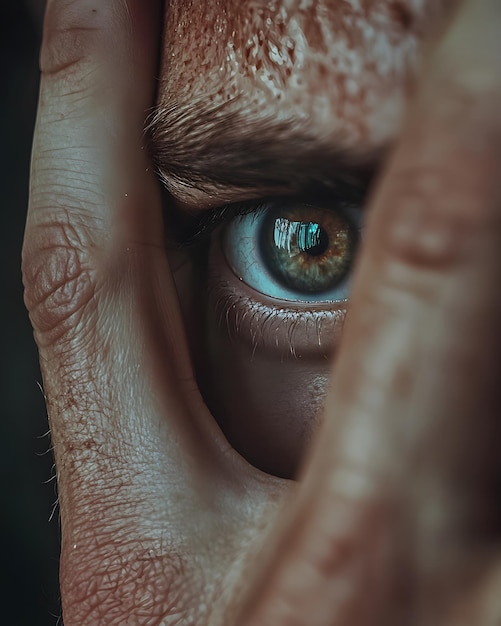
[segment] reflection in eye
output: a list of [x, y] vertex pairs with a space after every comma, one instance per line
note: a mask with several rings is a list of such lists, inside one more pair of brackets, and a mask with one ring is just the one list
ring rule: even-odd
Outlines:
[[256, 213], [239, 216], [230, 222], [223, 236], [223, 248], [225, 256], [234, 273], [244, 282], [257, 291], [269, 297], [296, 302], [340, 302], [348, 297], [348, 275], [352, 262], [359, 233], [360, 211], [352, 208], [323, 208], [304, 203], [280, 201], [266, 205]]

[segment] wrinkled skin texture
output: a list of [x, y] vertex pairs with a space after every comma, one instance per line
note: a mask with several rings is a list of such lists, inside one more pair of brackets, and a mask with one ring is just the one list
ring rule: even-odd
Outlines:
[[[455, 12], [428, 62], [402, 130], [371, 199], [364, 248], [355, 273], [350, 312], [333, 371], [323, 425], [309, 449], [297, 485], [259, 472], [230, 447], [198, 394], [176, 292], [164, 248], [159, 184], [144, 148], [144, 112], [153, 105], [160, 6], [138, 0], [98, 3], [91, 0], [50, 0], [41, 60], [43, 77], [33, 157], [31, 193], [23, 260], [26, 301], [39, 347], [57, 467], [62, 526], [61, 589], [65, 624], [174, 624], [264, 626], [429, 626], [496, 626], [501, 620], [499, 542], [499, 295], [501, 234], [499, 172], [501, 159], [499, 47], [500, 7], [496, 0], [469, 0]], [[318, 119], [325, 125], [331, 113], [323, 108]], [[197, 193], [183, 199], [199, 203]]]

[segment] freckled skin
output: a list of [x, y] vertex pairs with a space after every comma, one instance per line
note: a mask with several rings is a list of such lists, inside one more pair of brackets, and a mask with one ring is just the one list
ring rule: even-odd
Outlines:
[[421, 39], [430, 31], [430, 23], [442, 12], [444, 3], [439, 0], [323, 0], [273, 0], [269, 2], [225, 0], [208, 3], [192, 3], [176, 0], [170, 4], [166, 19], [166, 44], [168, 51], [164, 63], [159, 102], [170, 103], [203, 100], [224, 101], [241, 95], [248, 106], [266, 115], [280, 107], [280, 116], [293, 118], [318, 135], [328, 134], [346, 148], [364, 151], [373, 146], [383, 145], [394, 137], [399, 127], [409, 81], [418, 66]]

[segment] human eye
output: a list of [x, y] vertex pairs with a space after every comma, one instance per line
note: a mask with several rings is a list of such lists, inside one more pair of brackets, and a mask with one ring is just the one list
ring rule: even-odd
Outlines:
[[346, 202], [340, 197], [323, 197], [319, 200], [284, 197], [243, 203], [221, 211], [208, 238], [206, 256], [199, 256], [195, 264], [199, 271], [197, 309], [199, 342], [192, 350], [197, 378], [204, 399], [231, 445], [248, 461], [260, 469], [278, 476], [290, 478], [294, 476], [306, 445], [319, 424], [326, 392], [331, 359], [340, 338], [348, 302], [351, 272], [358, 244], [361, 238], [361, 202]]
[[229, 223], [222, 238], [224, 255], [230, 267], [237, 277], [262, 295], [272, 298], [296, 303], [325, 302], [341, 302], [346, 300], [349, 292], [349, 278], [351, 266], [359, 235], [361, 213], [358, 207], [343, 206], [323, 207], [300, 201], [285, 200], [263, 203], [255, 212], [238, 216]]

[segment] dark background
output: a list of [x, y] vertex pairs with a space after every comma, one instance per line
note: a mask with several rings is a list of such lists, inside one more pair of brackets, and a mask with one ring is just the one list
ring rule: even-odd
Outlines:
[[2, 499], [0, 513], [0, 534], [2, 545], [0, 564], [0, 623], [7, 626], [35, 626], [56, 625], [60, 615], [58, 584], [58, 511], [55, 507], [56, 496], [52, 456], [49, 437], [44, 436], [48, 429], [43, 396], [37, 384], [41, 382], [36, 351], [28, 318], [23, 305], [20, 266], [21, 245], [28, 199], [28, 177], [31, 145], [38, 89], [38, 54], [44, 0], [13, 0], [2, 4], [0, 23], [0, 66], [2, 74], [0, 85], [0, 184], [2, 204], [0, 213], [1, 259], [0, 285], [1, 303], [0, 343], [2, 350], [0, 378], [2, 441], [0, 452], [0, 470]]

